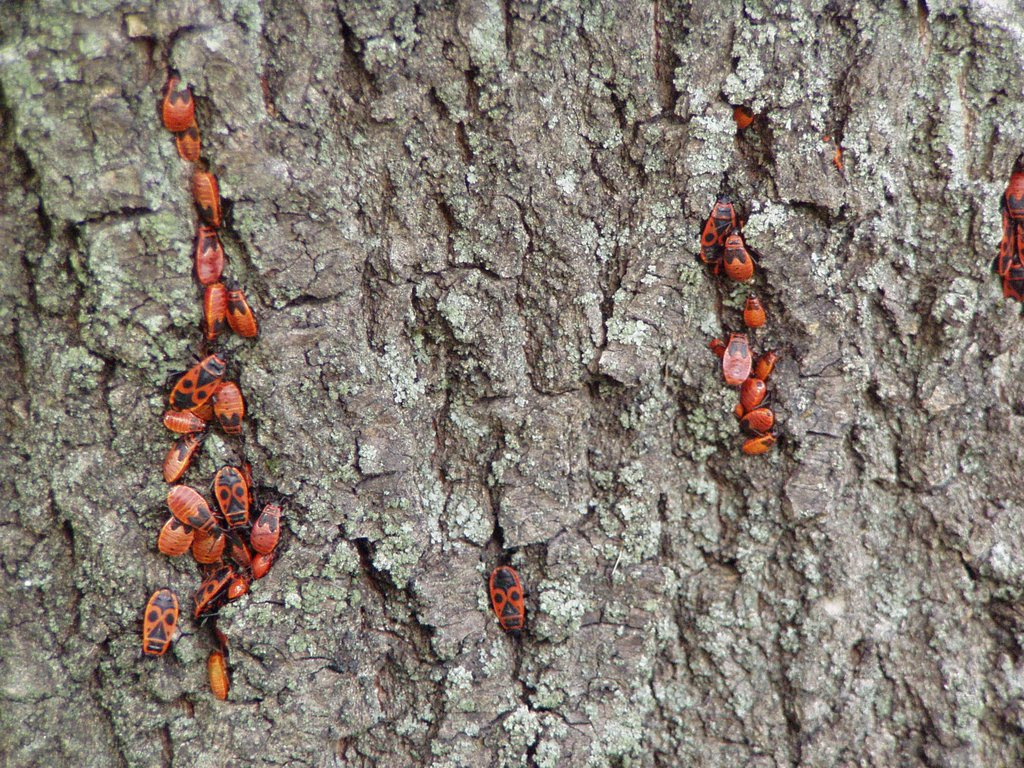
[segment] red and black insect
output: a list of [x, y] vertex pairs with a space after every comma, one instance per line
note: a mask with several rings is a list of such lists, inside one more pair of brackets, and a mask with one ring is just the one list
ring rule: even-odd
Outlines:
[[766, 381], [772, 373], [779, 359], [779, 355], [773, 350], [769, 350], [758, 357], [754, 365], [753, 376], [762, 381]]
[[755, 119], [755, 115], [752, 110], [745, 106], [738, 106], [734, 109], [733, 116], [734, 120], [740, 130], [745, 129], [751, 125]]
[[180, 78], [172, 75], [168, 79], [163, 89], [163, 97], [161, 105], [161, 115], [163, 124], [166, 129], [175, 133], [187, 130], [194, 120], [195, 104], [190, 89], [186, 87], [179, 90]]
[[217, 569], [205, 578], [194, 596], [195, 607], [193, 616], [197, 619], [204, 615], [215, 612], [225, 594], [226, 589], [235, 575], [234, 569], [230, 565], [226, 565]]
[[220, 560], [224, 551], [227, 539], [223, 531], [218, 531], [211, 533], [196, 532], [192, 547], [192, 553], [195, 560], [201, 564], [213, 564]]
[[193, 173], [192, 188], [195, 203], [203, 220], [211, 227], [217, 228], [221, 227], [221, 207], [217, 177], [212, 173], [198, 169]]
[[275, 559], [275, 553], [263, 554], [256, 554], [252, 559], [252, 571], [253, 579], [256, 580], [263, 578], [269, 571]]
[[766, 313], [760, 301], [756, 296], [750, 295], [746, 300], [743, 313], [743, 317], [745, 325], [750, 328], [758, 328], [764, 326], [766, 321]]
[[198, 227], [196, 245], [194, 255], [194, 264], [197, 281], [202, 285], [208, 286], [220, 281], [223, 271], [225, 258], [222, 246], [215, 228], [202, 225]]
[[230, 583], [227, 592], [227, 600], [232, 601], [239, 598], [249, 592], [251, 580], [243, 574], [237, 574]]
[[203, 359], [180, 377], [170, 393], [169, 400], [170, 407], [175, 410], [191, 410], [205, 420], [208, 420], [197, 410], [212, 398], [224, 375], [226, 368], [225, 360], [214, 354]]
[[163, 420], [164, 426], [173, 432], [180, 434], [186, 434], [202, 432], [206, 430], [207, 424], [195, 414], [189, 411], [179, 411], [169, 410], [164, 413]]
[[742, 383], [740, 390], [740, 406], [744, 413], [754, 410], [763, 403], [767, 395], [767, 386], [764, 380], [759, 378], [750, 377]]
[[1024, 265], [1020, 258], [1015, 258], [1009, 269], [1003, 279], [1003, 291], [1004, 297], [1013, 299], [1024, 302]]
[[268, 555], [274, 551], [280, 536], [280, 529], [281, 507], [273, 504], [267, 504], [253, 525], [250, 535], [250, 543], [253, 550], [258, 553]]
[[175, 144], [180, 157], [186, 161], [195, 163], [199, 160], [201, 149], [201, 140], [198, 126], [194, 118], [191, 123], [187, 128], [180, 132], [175, 133]]
[[206, 533], [211, 533], [219, 530], [216, 519], [213, 515], [208, 504], [201, 494], [191, 487], [184, 485], [176, 485], [171, 488], [167, 497], [167, 504], [173, 516], [186, 525]]
[[777, 441], [776, 435], [771, 434], [767, 434], [761, 436], [753, 437], [745, 441], [742, 447], [743, 452], [748, 455], [760, 455], [768, 452]]
[[227, 290], [222, 282], [214, 282], [205, 287], [203, 303], [203, 329], [204, 337], [207, 342], [213, 342], [227, 327], [226, 317], [227, 305]]
[[751, 252], [746, 246], [738, 228], [734, 228], [725, 241], [722, 263], [724, 270], [731, 279], [740, 282], [746, 281], [752, 278], [754, 273], [755, 261]]
[[242, 541], [228, 541], [228, 557], [241, 569], [247, 569], [251, 568], [253, 558], [248, 546]]
[[525, 627], [525, 604], [523, 590], [519, 575], [514, 569], [508, 566], [499, 566], [491, 573], [489, 581], [489, 590], [492, 606], [501, 627], [507, 632], [519, 632]]
[[216, 698], [223, 701], [227, 699], [230, 685], [229, 676], [225, 655], [221, 650], [214, 650], [210, 652], [208, 659], [208, 678], [211, 691]]
[[258, 325], [251, 307], [238, 283], [234, 281], [227, 281], [227, 321], [232, 330], [237, 334], [245, 338], [252, 338], [258, 336]]
[[224, 381], [217, 390], [213, 400], [214, 412], [224, 432], [233, 435], [241, 434], [245, 409], [243, 396], [237, 384], [231, 381]]
[[153, 593], [146, 605], [143, 620], [143, 632], [142, 636], [143, 654], [153, 656], [162, 656], [170, 647], [177, 624], [179, 613], [179, 604], [177, 596], [170, 590], [165, 588]]
[[746, 434], [752, 436], [761, 436], [771, 431], [775, 424], [775, 417], [773, 412], [770, 408], [764, 407], [759, 407], [745, 414], [740, 421], [740, 428]]
[[227, 523], [230, 528], [242, 527], [249, 522], [250, 508], [250, 500], [248, 488], [239, 469], [232, 466], [223, 466], [217, 472], [214, 479], [214, 495]]
[[193, 456], [201, 445], [204, 437], [199, 434], [193, 433], [184, 435], [174, 443], [165, 458], [163, 466], [163, 475], [165, 482], [175, 483], [184, 475], [191, 463]]
[[1010, 220], [1020, 223], [1024, 223], [1024, 153], [1022, 153], [1016, 159], [1011, 171], [1010, 179], [1001, 201], [1001, 212], [1005, 213]]
[[726, 384], [730, 386], [741, 386], [749, 377], [752, 365], [752, 357], [746, 334], [731, 333], [729, 337], [725, 352], [722, 359], [722, 370]]
[[726, 195], [720, 195], [717, 200], [703, 227], [700, 238], [701, 248], [699, 258], [703, 263], [714, 266], [716, 274], [719, 268], [728, 233], [734, 228], [739, 226], [739, 220], [730, 197]]
[[192, 545], [196, 532], [190, 527], [172, 516], [161, 529], [158, 539], [158, 551], [170, 557], [179, 557], [189, 550]]

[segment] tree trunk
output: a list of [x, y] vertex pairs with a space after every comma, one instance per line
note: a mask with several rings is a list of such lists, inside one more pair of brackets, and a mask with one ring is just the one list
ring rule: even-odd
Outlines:
[[[1024, 762], [1024, 515], [1020, 312], [987, 269], [1000, 235], [999, 197], [1024, 138], [1024, 16], [1016, 2], [820, 3], [463, 0], [460, 4], [252, 0], [142, 2], [0, 3], [2, 115], [0, 394], [4, 398], [0, 504], [0, 762], [5, 766], [821, 766], [1010, 766]], [[191, 619], [196, 565], [157, 553], [155, 539], [167, 515], [160, 464], [172, 438], [160, 424], [169, 376], [200, 348], [189, 172], [155, 110], [169, 67], [193, 87], [205, 156], [222, 184], [228, 271], [245, 286], [262, 325], [258, 341], [229, 340], [230, 368], [248, 400], [244, 448], [262, 498], [284, 500], [283, 552], [269, 575], [217, 617], [230, 642], [231, 693], [226, 703], [212, 698], [205, 675], [212, 634]], [[747, 458], [709, 338], [741, 329], [739, 309], [751, 289], [767, 304], [768, 322], [752, 342], [783, 357], [769, 384], [781, 439], [770, 454]], [[724, 282], [695, 261], [699, 228], [720, 191], [738, 201], [761, 263], [753, 284]], [[181, 636], [163, 659], [140, 657], [141, 609], [149, 593], [167, 585], [182, 597]], [[501, 632], [490, 609], [485, 578], [501, 562], [518, 568], [527, 589], [527, 629], [519, 639]], [[239, 443], [214, 432], [187, 480], [205, 490], [217, 466], [239, 460]], [[754, 110], [754, 125], [737, 131], [735, 105]]]

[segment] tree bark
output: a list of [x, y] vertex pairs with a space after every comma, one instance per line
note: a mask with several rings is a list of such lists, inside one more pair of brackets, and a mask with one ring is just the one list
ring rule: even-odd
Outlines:
[[[935, 766], [1010, 766], [1024, 762], [1024, 515], [1020, 312], [987, 269], [1000, 235], [999, 197], [1024, 138], [1024, 15], [1016, 2], [820, 3], [465, 0], [456, 4], [314, 0], [1, 3], [0, 393], [6, 449], [0, 453], [0, 762], [6, 766]], [[226, 704], [208, 693], [205, 663], [212, 637], [190, 617], [196, 566], [158, 554], [155, 541], [166, 514], [160, 463], [171, 439], [160, 423], [168, 373], [185, 368], [200, 339], [191, 252], [196, 220], [184, 164], [155, 109], [169, 67], [193, 87], [205, 155], [222, 186], [229, 271], [245, 285], [262, 325], [257, 342], [230, 341], [231, 366], [249, 403], [244, 448], [263, 498], [284, 498], [286, 527], [279, 562], [217, 621], [230, 638], [232, 689]], [[740, 329], [739, 311], [751, 286], [722, 282], [695, 262], [699, 228], [720, 191], [742, 204], [747, 241], [763, 256], [753, 286], [770, 314], [754, 345], [783, 355], [770, 384], [781, 440], [767, 457], [746, 457], [709, 338]], [[140, 658], [141, 609], [150, 592], [167, 585], [183, 598], [182, 634], [166, 658]], [[527, 628], [519, 640], [502, 633], [490, 611], [485, 576], [502, 561], [517, 567], [527, 587]], [[187, 480], [204, 489], [217, 466], [238, 459], [237, 444], [213, 434]], [[758, 115], [741, 133], [731, 115], [738, 104]]]

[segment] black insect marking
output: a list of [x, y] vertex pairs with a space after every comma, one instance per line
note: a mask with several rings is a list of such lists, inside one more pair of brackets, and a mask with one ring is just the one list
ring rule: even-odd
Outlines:
[[155, 623], [159, 618], [160, 612], [154, 608], [147, 616], [147, 622]]

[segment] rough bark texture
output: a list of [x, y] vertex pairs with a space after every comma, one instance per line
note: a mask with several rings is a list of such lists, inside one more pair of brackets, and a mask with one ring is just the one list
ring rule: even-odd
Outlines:
[[[5, 449], [0, 456], [0, 761], [6, 766], [980, 766], [1019, 765], [1024, 758], [1024, 606], [1021, 319], [986, 268], [999, 240], [998, 197], [1024, 137], [1024, 22], [1017, 2], [821, 3], [466, 0], [453, 4], [315, 0], [125, 1], [1, 3], [0, 391]], [[227, 201], [226, 251], [263, 321], [259, 342], [232, 346], [251, 411], [247, 447], [259, 483], [288, 497], [285, 553], [269, 576], [219, 618], [232, 643], [233, 690], [227, 704], [208, 694], [204, 663], [211, 639], [187, 617], [172, 653], [156, 662], [139, 659], [140, 609], [152, 588], [169, 585], [187, 599], [197, 581], [194, 565], [156, 553], [165, 489], [158, 468], [170, 439], [159, 423], [168, 372], [181, 369], [198, 338], [188, 175], [154, 109], [169, 65], [194, 87], [204, 144]], [[765, 255], [757, 286], [771, 317], [756, 344], [783, 352], [773, 389], [784, 438], [768, 458], [742, 458], [732, 404], [705, 342], [736, 324], [746, 288], [720, 288], [693, 260], [698, 225], [723, 187], [748, 206], [747, 239]], [[484, 575], [505, 556], [527, 581], [529, 626], [520, 643], [503, 635], [489, 613]], [[190, 479], [202, 486], [231, 451], [212, 437]], [[748, 104], [761, 118], [738, 137], [730, 104]], [[827, 133], [845, 147], [845, 171], [834, 168]]]

